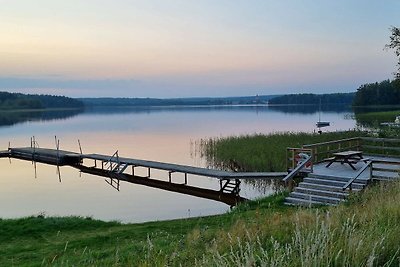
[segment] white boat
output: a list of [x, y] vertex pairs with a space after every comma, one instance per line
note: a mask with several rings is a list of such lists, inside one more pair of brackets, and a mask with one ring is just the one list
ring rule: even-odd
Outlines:
[[318, 121], [316, 124], [317, 127], [320, 128], [330, 126], [330, 122], [324, 121]]
[[330, 122], [326, 121], [321, 121], [321, 100], [320, 98], [319, 109], [319, 118], [316, 124], [317, 127], [320, 128], [330, 126]]

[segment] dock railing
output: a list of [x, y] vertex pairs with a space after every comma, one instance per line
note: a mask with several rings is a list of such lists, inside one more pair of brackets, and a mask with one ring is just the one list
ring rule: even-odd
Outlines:
[[[303, 148], [287, 148], [286, 153], [287, 163], [286, 161], [288, 173], [289, 172], [293, 170], [300, 164], [306, 160], [308, 160], [307, 164], [302, 167], [304, 167], [310, 172], [312, 172], [313, 165], [314, 159], [313, 151], [311, 149]], [[310, 160], [307, 159], [310, 158]]]
[[286, 176], [281, 180], [284, 182], [288, 182], [294, 178], [301, 170], [307, 166], [307, 164], [312, 163], [312, 157], [310, 154], [307, 159], [306, 157], [303, 161], [298, 162], [298, 165]]
[[[332, 157], [334, 153], [351, 150], [361, 151], [365, 154], [373, 156], [378, 156], [400, 158], [400, 139], [388, 138], [364, 137], [355, 137], [343, 139], [304, 145], [300, 148], [287, 148], [286, 156], [287, 160], [287, 169], [289, 173], [297, 167], [301, 154], [304, 153], [311, 156], [311, 172], [313, 164], [322, 162]], [[400, 163], [396, 161], [389, 161], [385, 159], [379, 160], [374, 158], [373, 163], [400, 165]], [[373, 166], [371, 162], [370, 169], [374, 171], [394, 171], [389, 168]], [[379, 176], [373, 176], [371, 172], [371, 179], [379, 179]], [[303, 172], [308, 169], [301, 168], [298, 172]]]
[[363, 140], [359, 137], [353, 137], [355, 138], [350, 138], [331, 141], [318, 143], [313, 144], [303, 145], [302, 149], [308, 149], [312, 150], [313, 157], [313, 163], [316, 163], [324, 161], [324, 159], [332, 157], [332, 154], [335, 153], [349, 150], [353, 150], [362, 151]]
[[365, 171], [369, 168], [369, 176], [367, 182], [371, 181], [373, 177], [373, 170], [372, 161], [368, 161], [357, 173], [354, 177], [349, 180], [342, 188], [343, 192], [344, 191], [348, 188], [352, 191], [352, 185], [355, 180]]
[[390, 157], [400, 157], [400, 139], [388, 138], [384, 138], [364, 137], [359, 137], [362, 141], [362, 148], [363, 152], [368, 154], [370, 155], [374, 155]]

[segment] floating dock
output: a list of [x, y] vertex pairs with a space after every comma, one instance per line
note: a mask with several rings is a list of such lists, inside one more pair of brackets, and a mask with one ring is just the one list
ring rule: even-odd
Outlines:
[[[118, 155], [118, 151], [113, 155], [87, 154], [78, 153], [56, 149], [39, 148], [34, 146], [33, 147], [13, 148], [10, 147], [7, 151], [0, 151], [0, 157], [7, 157], [59, 166], [70, 166], [78, 169], [82, 172], [107, 178], [107, 182], [119, 191], [120, 181], [124, 181], [191, 195], [223, 202], [232, 206], [244, 200], [240, 195], [240, 185], [242, 180], [255, 179], [272, 179], [276, 178], [280, 179], [286, 176], [288, 172], [233, 172], [183, 165], [161, 162], [121, 157]], [[188, 175], [192, 175], [205, 177], [214, 178], [219, 180], [219, 189], [215, 190], [190, 186], [188, 182]], [[152, 176], [152, 170], [157, 170], [166, 171], [168, 175], [168, 181], [161, 180]], [[179, 183], [173, 182], [173, 178], [174, 173], [179, 173], [184, 175], [184, 183]], [[147, 176], [140, 176], [135, 173], [136, 168], [147, 168]], [[90, 165], [86, 164], [91, 161]]]

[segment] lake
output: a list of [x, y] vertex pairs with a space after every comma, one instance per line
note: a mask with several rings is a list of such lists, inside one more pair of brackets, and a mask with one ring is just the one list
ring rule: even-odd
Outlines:
[[[98, 108], [82, 112], [75, 111], [37, 112], [0, 112], [0, 150], [6, 150], [10, 141], [12, 147], [30, 146], [30, 138], [34, 135], [40, 147], [55, 148], [55, 135], [60, 141], [60, 149], [79, 152], [78, 138], [84, 153], [94, 153], [112, 155], [117, 149], [120, 156], [204, 167], [208, 164], [203, 159], [198, 157], [195, 148], [195, 142], [203, 138], [283, 131], [315, 131], [315, 123], [318, 119], [318, 112], [315, 107], [299, 108], [295, 107], [239, 106], [217, 107], [188, 107], [132, 109], [128, 108]], [[226, 204], [172, 192], [121, 182], [121, 191], [117, 191], [107, 184], [103, 178], [86, 174], [80, 174], [78, 170], [68, 167], [60, 167], [62, 183], [58, 182], [57, 167], [37, 164], [36, 171], [32, 162], [8, 159], [0, 159], [0, 218], [13, 218], [42, 214], [50, 216], [66, 216], [70, 215], [87, 216], [107, 221], [138, 222], [161, 220], [216, 214], [230, 210]], [[320, 115], [322, 120], [331, 122], [331, 126], [325, 129], [331, 131], [353, 129], [356, 124], [352, 111], [344, 108], [327, 109], [323, 108]], [[273, 186], [261, 188], [250, 184], [242, 183], [242, 196], [252, 199], [275, 192]], [[203, 186], [218, 185], [216, 179], [200, 177], [190, 177], [192, 184]]]

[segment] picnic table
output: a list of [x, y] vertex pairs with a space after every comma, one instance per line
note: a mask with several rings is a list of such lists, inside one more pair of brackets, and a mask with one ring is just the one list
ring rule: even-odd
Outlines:
[[347, 164], [354, 170], [356, 170], [356, 169], [353, 165], [362, 160], [363, 161], [365, 160], [362, 155], [362, 151], [345, 151], [341, 152], [333, 153], [333, 157], [328, 159], [329, 163], [325, 166], [328, 167], [333, 163], [335, 162], [339, 162], [342, 164], [346, 163]]

